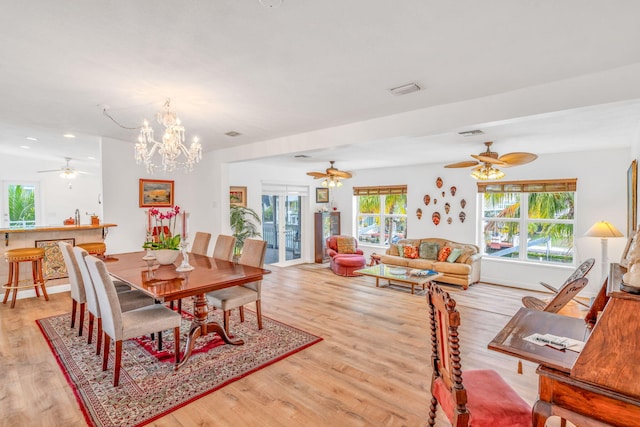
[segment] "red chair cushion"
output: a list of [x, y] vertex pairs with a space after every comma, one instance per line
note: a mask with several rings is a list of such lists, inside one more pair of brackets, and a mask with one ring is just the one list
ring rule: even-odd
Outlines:
[[[463, 372], [463, 385], [467, 392], [468, 401], [466, 406], [470, 414], [470, 425], [477, 427], [487, 426], [496, 427], [530, 427], [532, 423], [532, 409], [502, 378], [498, 373], [492, 370], [471, 370]], [[452, 394], [447, 388], [442, 379], [438, 378], [434, 383], [432, 392], [450, 421], [453, 422], [455, 405]]]

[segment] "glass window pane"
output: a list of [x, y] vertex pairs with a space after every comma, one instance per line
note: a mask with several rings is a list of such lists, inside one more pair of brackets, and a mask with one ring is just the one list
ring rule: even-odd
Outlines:
[[532, 193], [528, 195], [528, 217], [538, 219], [574, 219], [574, 192], [561, 192], [559, 193]]
[[487, 218], [520, 218], [520, 193], [484, 193], [483, 216]]
[[359, 242], [374, 243], [380, 243], [380, 216], [364, 215], [358, 215], [358, 238]]
[[360, 196], [358, 201], [359, 205], [359, 212], [365, 214], [363, 213], [370, 214], [380, 214], [380, 196], [375, 196]]
[[406, 215], [406, 205], [407, 203], [406, 194], [401, 194], [397, 195], [389, 195], [385, 196], [385, 214]]
[[32, 226], [35, 226], [36, 222], [35, 201], [35, 186], [29, 185], [12, 185], [14, 184], [8, 186], [9, 225], [9, 227], [16, 227], [20, 228]]
[[405, 238], [406, 234], [406, 217], [385, 217], [385, 244], [388, 245], [392, 243], [397, 243], [401, 239]]
[[498, 221], [484, 221], [483, 224], [484, 235], [485, 253], [489, 256], [508, 258], [519, 258], [519, 233], [520, 231], [518, 222]]
[[559, 263], [573, 263], [573, 224], [528, 223], [528, 238], [527, 259], [539, 261]]

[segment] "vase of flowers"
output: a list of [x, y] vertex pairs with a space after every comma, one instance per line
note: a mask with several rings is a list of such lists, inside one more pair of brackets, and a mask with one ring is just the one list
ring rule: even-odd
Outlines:
[[147, 213], [148, 217], [147, 226], [147, 239], [142, 247], [151, 250], [156, 258], [159, 264], [164, 265], [172, 264], [176, 259], [180, 252], [181, 235], [175, 233], [177, 218], [181, 208], [177, 205], [167, 211], [163, 212], [156, 208], [151, 208]]

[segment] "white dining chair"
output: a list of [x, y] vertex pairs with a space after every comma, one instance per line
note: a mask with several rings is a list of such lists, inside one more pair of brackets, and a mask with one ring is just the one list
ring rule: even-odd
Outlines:
[[231, 261], [233, 257], [233, 253], [236, 242], [236, 238], [233, 236], [219, 234], [214, 247], [213, 258], [226, 260]]
[[65, 264], [69, 280], [70, 288], [70, 292], [72, 300], [71, 324], [71, 328], [75, 327], [76, 314], [79, 305], [79, 317], [78, 336], [82, 336], [86, 301], [86, 296], [85, 287], [74, 257], [72, 256], [71, 251], [72, 245], [66, 242], [58, 241], [58, 246], [62, 254]]
[[211, 237], [211, 233], [201, 232], [196, 232], [195, 235], [191, 250], [192, 253], [201, 255], [208, 256], [208, 250], [210, 242]]
[[155, 304], [124, 312], [120, 309], [120, 303], [111, 277], [104, 262], [93, 256], [86, 256], [85, 260], [95, 289], [102, 317], [102, 323], [104, 335], [104, 344], [102, 370], [105, 371], [108, 367], [109, 352], [111, 339], [114, 339], [115, 346], [114, 387], [118, 386], [120, 374], [123, 341], [157, 331], [162, 331], [170, 329], [174, 329], [174, 343], [175, 365], [180, 362], [180, 333], [181, 315], [160, 304]]

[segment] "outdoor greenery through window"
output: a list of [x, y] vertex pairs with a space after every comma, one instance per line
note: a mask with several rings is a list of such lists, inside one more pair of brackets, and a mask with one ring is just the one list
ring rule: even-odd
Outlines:
[[389, 245], [405, 237], [407, 232], [407, 217], [406, 213], [407, 207], [406, 186], [385, 186], [383, 187], [354, 187], [354, 193], [357, 209], [357, 237], [359, 242], [364, 243], [382, 245]]
[[7, 188], [7, 199], [9, 210], [9, 228], [19, 228], [35, 226], [36, 222], [36, 204], [35, 200], [36, 194], [36, 190], [35, 185], [21, 185], [9, 184]]
[[573, 258], [575, 215], [575, 201], [576, 179], [566, 180], [527, 181], [492, 183], [478, 183], [478, 190], [482, 195], [482, 210], [481, 225], [484, 253], [489, 256], [498, 258], [569, 264], [573, 263]]

